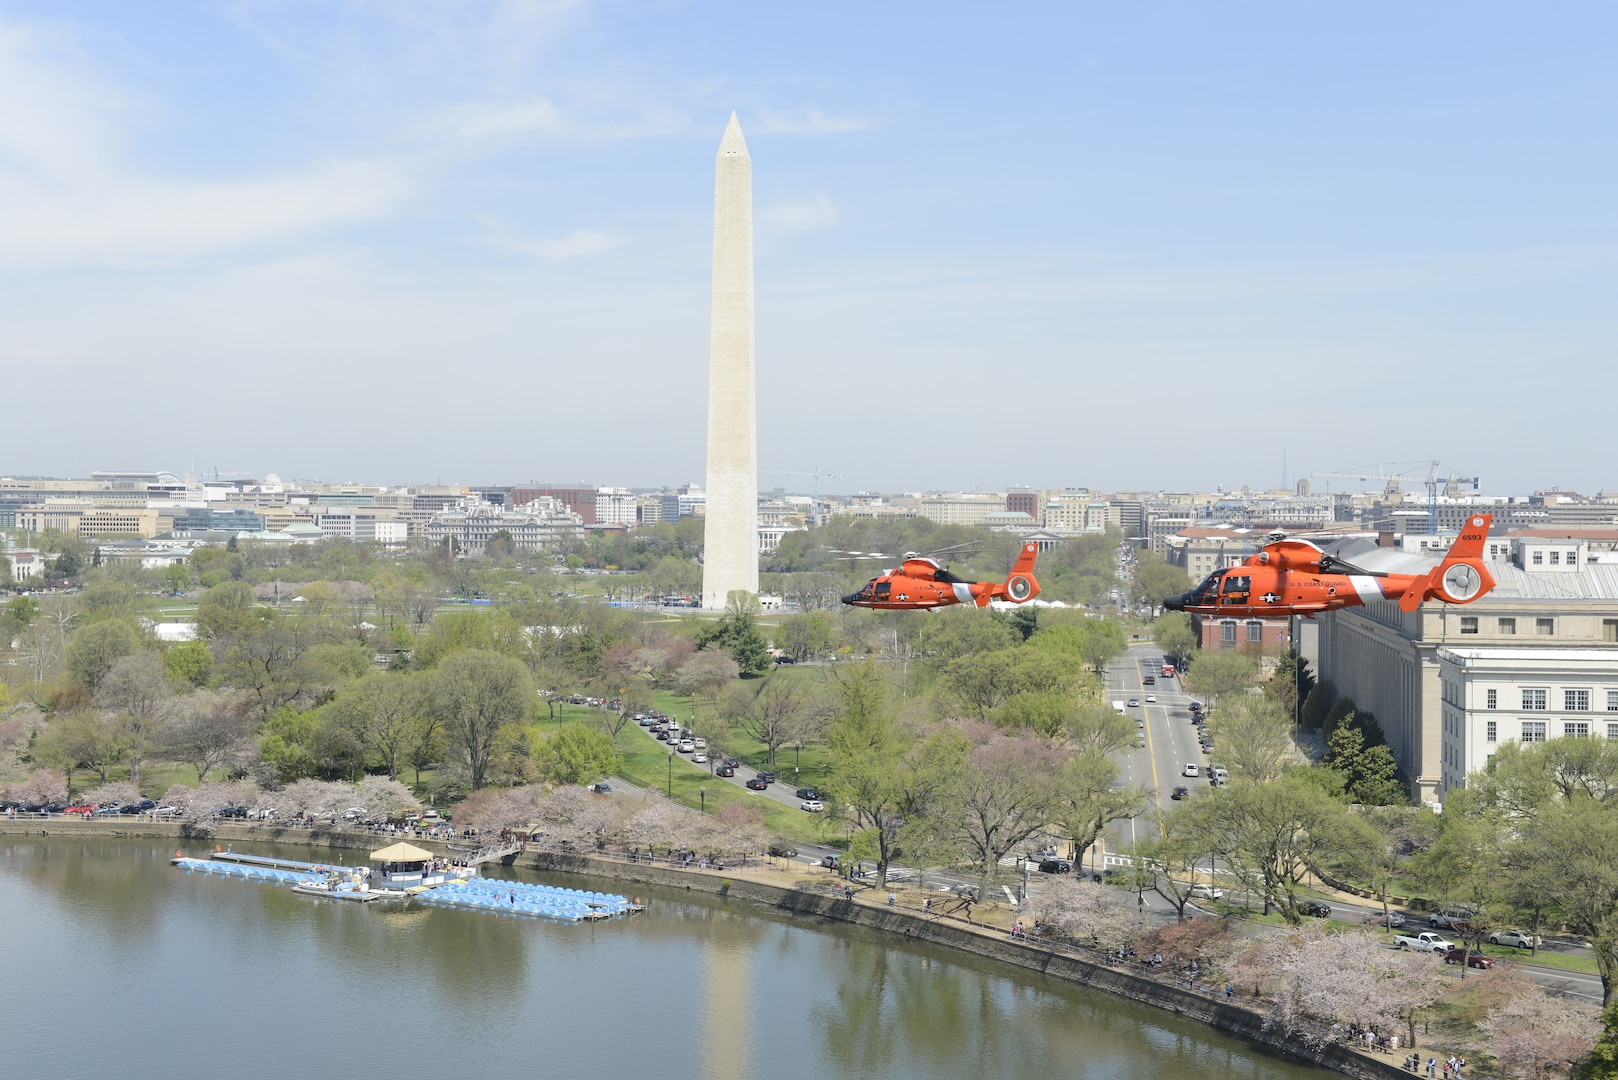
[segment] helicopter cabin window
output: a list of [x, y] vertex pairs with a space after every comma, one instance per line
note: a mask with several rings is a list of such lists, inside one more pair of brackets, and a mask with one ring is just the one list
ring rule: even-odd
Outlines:
[[879, 600], [884, 600], [889, 597], [891, 590], [891, 584], [888, 582], [877, 582], [874, 588], [875, 597]]
[[1222, 600], [1222, 604], [1233, 605], [1247, 605], [1251, 586], [1251, 576], [1240, 576], [1228, 575], [1224, 578]]

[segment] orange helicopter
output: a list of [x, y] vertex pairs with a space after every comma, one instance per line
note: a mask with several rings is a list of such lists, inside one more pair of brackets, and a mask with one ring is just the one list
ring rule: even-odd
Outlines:
[[1000, 599], [1019, 604], [1033, 599], [1041, 590], [1032, 572], [1038, 551], [1036, 543], [1025, 545], [1005, 582], [972, 582], [962, 579], [943, 568], [932, 558], [910, 554], [897, 569], [888, 570], [865, 584], [861, 589], [841, 598], [844, 605], [883, 610], [932, 610], [960, 603], [986, 608], [992, 599]]
[[1164, 608], [1203, 616], [1300, 615], [1313, 618], [1314, 614], [1381, 600], [1396, 600], [1403, 611], [1414, 612], [1426, 599], [1456, 604], [1473, 603], [1497, 584], [1481, 558], [1492, 519], [1490, 513], [1471, 516], [1438, 567], [1425, 574], [1398, 574], [1364, 571], [1304, 540], [1277, 540], [1237, 566], [1217, 571], [1192, 590], [1165, 598]]

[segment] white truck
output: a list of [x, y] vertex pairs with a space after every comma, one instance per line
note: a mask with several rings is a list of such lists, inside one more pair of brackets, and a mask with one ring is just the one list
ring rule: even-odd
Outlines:
[[1445, 952], [1458, 946], [1434, 932], [1424, 932], [1417, 935], [1395, 935], [1394, 940], [1395, 948], [1429, 952]]
[[1124, 700], [1114, 700], [1111, 703], [1113, 709], [1120, 713], [1127, 713], [1126, 704]]

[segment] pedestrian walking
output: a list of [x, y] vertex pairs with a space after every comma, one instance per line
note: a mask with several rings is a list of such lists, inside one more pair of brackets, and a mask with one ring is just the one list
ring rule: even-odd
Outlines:
[[1436, 1077], [1436, 1058], [1430, 1057], [1427, 1063], [1427, 1075], [1431, 1078]]

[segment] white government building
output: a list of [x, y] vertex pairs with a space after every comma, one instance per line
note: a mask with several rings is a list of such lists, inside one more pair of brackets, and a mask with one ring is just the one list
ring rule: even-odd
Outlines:
[[[1585, 540], [1517, 536], [1491, 537], [1485, 552], [1498, 585], [1490, 594], [1465, 607], [1429, 602], [1413, 613], [1402, 613], [1394, 602], [1383, 601], [1319, 616], [1315, 672], [1361, 708], [1373, 712], [1416, 798], [1439, 803], [1446, 792], [1464, 786], [1467, 773], [1481, 769], [1503, 740], [1534, 741], [1558, 737], [1618, 737], [1618, 563], [1611, 554], [1592, 555]], [[1368, 571], [1413, 572], [1433, 560], [1389, 549], [1349, 550], [1340, 554]]]

